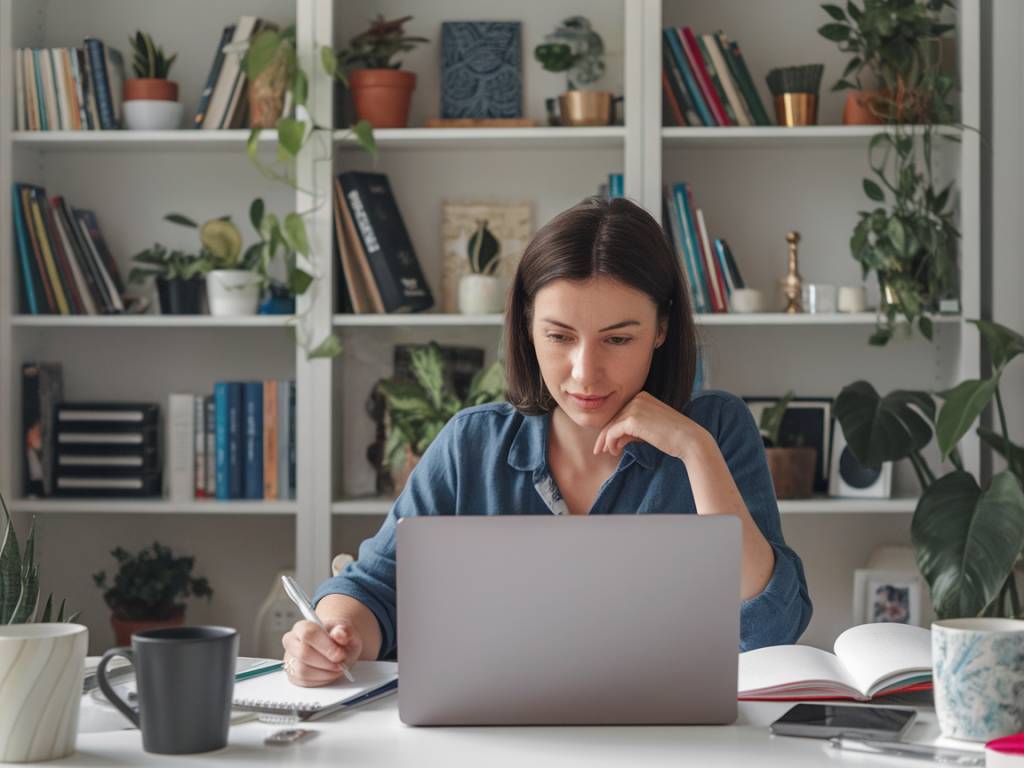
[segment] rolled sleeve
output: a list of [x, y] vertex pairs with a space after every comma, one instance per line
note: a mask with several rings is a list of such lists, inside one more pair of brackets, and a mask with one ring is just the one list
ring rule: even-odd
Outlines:
[[741, 603], [740, 650], [744, 651], [771, 645], [795, 643], [806, 628], [811, 618], [812, 606], [801, 561], [798, 555], [785, 544], [778, 507], [760, 433], [749, 409], [740, 398], [722, 393], [722, 404], [719, 414], [716, 436], [724, 457], [748, 510], [762, 534], [773, 548], [775, 563], [771, 578], [761, 593]]
[[319, 586], [313, 597], [314, 606], [327, 595], [338, 594], [350, 596], [364, 604], [377, 617], [382, 637], [379, 658], [392, 658], [397, 650], [396, 531], [399, 518], [415, 516], [455, 514], [457, 492], [457, 442], [455, 435], [459, 420], [457, 416], [446, 425], [431, 444], [411, 474], [401, 495], [397, 498], [379, 531], [360, 545], [357, 560]]

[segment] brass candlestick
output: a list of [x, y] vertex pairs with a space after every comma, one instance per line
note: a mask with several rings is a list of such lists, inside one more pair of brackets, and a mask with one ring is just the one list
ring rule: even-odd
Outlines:
[[803, 313], [802, 302], [802, 279], [798, 267], [798, 254], [797, 247], [800, 240], [800, 232], [790, 231], [786, 237], [788, 245], [788, 272], [781, 282], [782, 291], [787, 302], [784, 312], [789, 313]]

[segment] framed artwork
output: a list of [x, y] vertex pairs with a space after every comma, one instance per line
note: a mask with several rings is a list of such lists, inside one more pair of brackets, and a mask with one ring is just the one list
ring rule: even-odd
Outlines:
[[446, 119], [457, 118], [485, 119], [522, 117], [522, 75], [521, 22], [450, 21], [442, 23], [441, 60], [441, 117]]
[[907, 624], [917, 626], [923, 626], [923, 608], [922, 604], [923, 586], [920, 575], [913, 571], [866, 569], [856, 569], [854, 573], [853, 606], [853, 625], [882, 622]]
[[533, 234], [532, 219], [532, 205], [527, 201], [510, 203], [462, 201], [444, 201], [442, 208], [442, 312], [449, 313], [458, 313], [458, 287], [460, 278], [469, 272], [469, 239], [476, 232], [480, 222], [486, 222], [486, 226], [499, 243], [498, 266], [494, 273], [508, 282], [513, 276], [524, 251]]
[[[827, 493], [829, 486], [829, 451], [831, 444], [832, 418], [831, 410], [832, 398], [801, 398], [792, 400], [784, 413], [780, 429], [780, 441], [784, 447], [816, 447], [817, 453], [813, 490], [817, 493]], [[761, 413], [781, 398], [745, 397], [744, 399], [754, 416], [756, 423], [760, 424]]]
[[892, 462], [884, 462], [878, 470], [862, 465], [849, 448], [841, 427], [837, 424], [833, 430], [833, 436], [829, 482], [829, 495], [835, 497], [866, 498], [887, 498], [891, 497]]

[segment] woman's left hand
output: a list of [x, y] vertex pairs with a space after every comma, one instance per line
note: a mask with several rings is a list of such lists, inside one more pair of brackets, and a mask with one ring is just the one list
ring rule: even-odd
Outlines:
[[711, 435], [685, 415], [642, 390], [618, 412], [601, 431], [593, 449], [595, 454], [606, 452], [614, 456], [620, 455], [624, 446], [631, 442], [642, 441], [650, 444], [662, 452], [683, 460], [693, 447]]

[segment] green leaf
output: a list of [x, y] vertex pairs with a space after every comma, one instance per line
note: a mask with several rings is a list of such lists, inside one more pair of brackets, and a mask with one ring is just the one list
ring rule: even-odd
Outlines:
[[1009, 328], [994, 322], [979, 320], [970, 320], [978, 329], [987, 345], [993, 367], [1000, 371], [1017, 355], [1024, 353], [1024, 336]]
[[833, 23], [829, 23], [817, 29], [820, 35], [833, 42], [842, 42], [849, 39], [850, 31], [849, 27], [845, 24]]
[[903, 223], [897, 218], [890, 219], [886, 229], [886, 235], [898, 253], [904, 254], [906, 247], [906, 232]]
[[282, 233], [287, 244], [292, 250], [307, 256], [310, 254], [310, 247], [308, 241], [306, 229], [304, 221], [298, 213], [292, 212], [285, 216], [283, 224]]
[[1006, 452], [1007, 442], [1001, 434], [984, 427], [979, 427], [977, 431], [982, 440], [993, 449], [1002, 457], [1009, 462], [1020, 471], [1024, 470], [1024, 447], [1018, 445], [1010, 441], [1009, 444], [1009, 457]]
[[337, 62], [335, 54], [332, 48], [328, 46], [321, 46], [320, 51], [320, 56], [321, 64], [325, 72], [332, 78], [336, 76], [337, 70]]
[[918, 324], [920, 332], [927, 340], [931, 341], [933, 338], [933, 325], [931, 319], [924, 315], [923, 315], [918, 318]]
[[358, 144], [369, 154], [376, 160], [378, 153], [378, 149], [374, 137], [372, 124], [366, 120], [360, 120], [351, 129]]
[[467, 405], [477, 405], [487, 402], [491, 402], [500, 397], [503, 393], [505, 385], [504, 367], [498, 360], [490, 366], [476, 373], [471, 382], [467, 396]]
[[251, 79], [258, 77], [271, 63], [277, 54], [281, 41], [280, 35], [276, 30], [264, 29], [258, 33], [250, 42], [245, 56], [247, 76]]
[[287, 288], [291, 294], [297, 296], [305, 293], [314, 280], [313, 276], [295, 266], [288, 270], [287, 283]]
[[2, 545], [0, 545], [0, 625], [9, 623], [20, 595], [21, 583], [21, 558], [16, 533], [13, 522], [2, 496], [0, 496], [0, 507], [3, 511], [4, 533]]
[[164, 219], [169, 222], [192, 228], [198, 228], [198, 224], [191, 219], [181, 214], [175, 213], [165, 215]]
[[282, 117], [277, 121], [278, 138], [279, 146], [292, 156], [297, 156], [302, 147], [305, 134], [306, 127], [304, 123], [289, 117]]
[[434, 408], [439, 410], [442, 405], [442, 398], [444, 385], [443, 370], [443, 362], [439, 348], [433, 343], [425, 347], [413, 349], [410, 353], [410, 368], [416, 380], [427, 394]]
[[329, 359], [335, 357], [342, 351], [342, 347], [340, 339], [336, 335], [332, 334], [328, 336], [307, 355], [307, 359]]
[[254, 229], [259, 233], [265, 210], [264, 201], [260, 198], [255, 198], [250, 206], [249, 213], [250, 221]]
[[308, 79], [304, 71], [296, 68], [293, 85], [293, 101], [294, 105], [305, 105], [307, 101], [309, 88]]
[[846, 19], [846, 15], [843, 10], [843, 9], [838, 6], [830, 4], [824, 4], [820, 7], [833, 19], [839, 21], [843, 21]]
[[41, 618], [41, 623], [46, 623], [50, 622], [51, 618], [52, 606], [52, 593], [48, 595], [43, 611]]
[[998, 378], [980, 380], [974, 379], [963, 381], [952, 389], [938, 393], [945, 401], [939, 412], [936, 424], [936, 435], [941, 455], [944, 460], [949, 455], [979, 416], [992, 398], [998, 384]]
[[881, 398], [870, 383], [860, 380], [843, 388], [835, 402], [835, 415], [841, 426], [851, 451], [861, 464], [875, 469], [880, 468], [883, 462], [900, 460], [922, 449], [931, 441], [932, 429], [929, 422], [935, 418], [935, 403], [928, 393], [920, 391], [896, 390]]
[[868, 179], [863, 179], [863, 188], [866, 195], [872, 200], [878, 202], [884, 202], [885, 198], [884, 194], [878, 184]]
[[249, 136], [247, 140], [246, 149], [247, 155], [250, 159], [255, 160], [259, 147], [259, 139], [261, 128], [256, 127], [251, 129]]
[[937, 480], [925, 490], [914, 513], [911, 530], [918, 566], [930, 587], [933, 604], [939, 618], [972, 617], [979, 615], [997, 596], [1024, 545], [1024, 494], [1017, 479], [1007, 471], [994, 475], [988, 489], [983, 493], [970, 473], [955, 471]]

